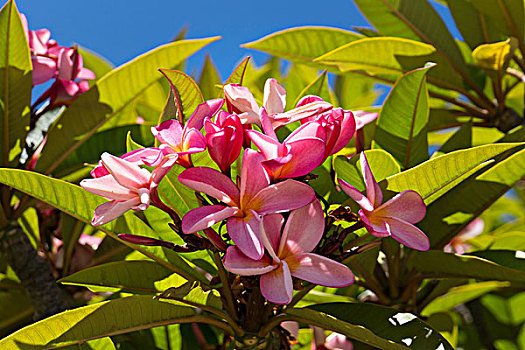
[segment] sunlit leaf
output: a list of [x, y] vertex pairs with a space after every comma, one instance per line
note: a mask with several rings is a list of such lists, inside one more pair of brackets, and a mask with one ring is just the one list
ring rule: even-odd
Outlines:
[[222, 82], [220, 75], [215, 65], [212, 60], [210, 55], [206, 55], [206, 56], [200, 75], [198, 84], [201, 90], [203, 96], [206, 100], [215, 98], [217, 95], [219, 89], [218, 89], [217, 85], [220, 85]]
[[177, 70], [160, 69], [161, 73], [168, 79], [173, 90], [179, 119], [184, 121], [188, 119], [193, 113], [198, 105], [205, 102], [199, 87], [193, 79], [185, 73]]
[[[224, 85], [233, 84], [238, 84], [242, 85], [245, 73], [250, 60], [250, 57], [246, 57], [233, 71], [224, 84]], [[224, 98], [224, 91], [222, 88], [218, 94], [217, 98]]]

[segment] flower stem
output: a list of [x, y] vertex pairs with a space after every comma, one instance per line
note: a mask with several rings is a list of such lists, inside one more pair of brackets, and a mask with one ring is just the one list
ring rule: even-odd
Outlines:
[[228, 312], [234, 320], [238, 321], [238, 317], [235, 306], [232, 290], [231, 290], [227, 272], [225, 269], [219, 254], [218, 252], [214, 252], [213, 257], [214, 261], [217, 265], [219, 277], [222, 283], [223, 287], [222, 289], [226, 303], [226, 308]]

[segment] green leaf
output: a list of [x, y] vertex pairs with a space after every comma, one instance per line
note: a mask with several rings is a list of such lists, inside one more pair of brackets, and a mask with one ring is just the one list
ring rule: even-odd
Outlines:
[[173, 271], [157, 263], [150, 261], [118, 261], [84, 269], [61, 279], [57, 282], [68, 285], [77, 285], [87, 287], [96, 292], [103, 291], [115, 292], [120, 290], [140, 294], [155, 294], [160, 293], [171, 287], [178, 287], [188, 281], [174, 273]]
[[78, 51], [82, 57], [84, 67], [94, 72], [97, 80], [101, 78], [107, 73], [114, 69], [114, 65], [106, 59], [100, 55], [86, 48], [80, 47], [79, 46]]
[[364, 71], [366, 75], [377, 77], [378, 80], [392, 84], [397, 79], [404, 73], [422, 67], [428, 62], [437, 62], [437, 67], [428, 73], [428, 82], [443, 88], [462, 91], [464, 88], [462, 79], [443, 58], [436, 52], [435, 48], [430, 45], [407, 39], [392, 37], [378, 37], [376, 38], [366, 38], [354, 41], [342, 46], [315, 59], [315, 61], [328, 67], [335, 66], [342, 72], [355, 72]]
[[474, 59], [479, 66], [488, 70], [500, 74], [507, 69], [514, 52], [518, 46], [518, 42], [516, 38], [510, 38], [504, 41], [488, 44], [483, 44], [477, 47], [472, 53]]
[[6, 336], [24, 324], [31, 320], [34, 312], [29, 299], [23, 290], [23, 287], [19, 284], [20, 290], [13, 290], [8, 292], [0, 291], [0, 308], [3, 312], [3, 316], [0, 320], [0, 337]]
[[99, 303], [66, 311], [26, 327], [0, 341], [0, 349], [47, 349], [83, 343], [87, 340], [116, 335], [157, 326], [191, 322], [214, 322], [209, 318], [197, 314], [193, 308], [179, 305], [174, 302], [153, 299], [149, 296], [133, 296]]
[[48, 140], [37, 165], [38, 169], [47, 173], [52, 171], [102, 126], [134, 101], [136, 97], [149, 87], [155, 84], [159, 79], [158, 75], [154, 74], [154, 70], [160, 67], [173, 67], [204, 46], [219, 38], [213, 38], [179, 41], [159, 47], [129, 62], [107, 74], [101, 79], [89, 90], [81, 96], [63, 113], [53, 129], [48, 133]]
[[496, 263], [492, 261], [475, 256], [459, 255], [436, 250], [431, 250], [426, 252], [414, 251], [406, 264], [408, 269], [414, 268], [425, 276], [425, 278], [441, 278], [445, 277], [450, 278], [473, 278], [483, 280], [510, 281], [525, 282], [525, 271], [507, 267]]
[[[250, 57], [246, 57], [233, 71], [224, 84], [224, 85], [233, 84], [238, 84], [242, 85], [245, 73], [247, 69], [250, 59]], [[224, 98], [224, 91], [222, 88], [218, 94], [217, 98]]]
[[472, 148], [472, 122], [470, 121], [460, 127], [439, 149], [433, 157], [442, 154], [447, 153], [461, 149]]
[[[199, 87], [193, 79], [185, 73], [177, 70], [160, 69], [160, 71], [168, 80], [174, 93], [175, 101], [177, 106], [178, 118], [183, 121], [188, 119], [193, 113], [198, 105], [205, 102]], [[171, 117], [175, 119], [175, 116]]]
[[459, 49], [452, 35], [446, 25], [437, 12], [427, 0], [396, 1], [390, 0], [354, 0], [364, 15], [381, 34], [388, 36], [394, 36], [414, 40], [418, 40], [432, 45], [439, 51], [448, 57], [449, 61], [458, 66], [462, 70], [466, 71], [466, 65]]
[[450, 11], [456, 25], [465, 41], [466, 41], [471, 49], [472, 49], [484, 43], [501, 41], [503, 39], [496, 29], [491, 19], [481, 13], [467, 0], [446, 0]]
[[[365, 151], [366, 157], [375, 179], [379, 182], [391, 176], [400, 172], [399, 164], [396, 161], [388, 152], [379, 149]], [[364, 191], [366, 187], [363, 179], [359, 159], [360, 161], [360, 155], [356, 155], [349, 160], [343, 156], [338, 156], [334, 161], [334, 168], [338, 177], [344, 180], [356, 188], [360, 191]]]
[[198, 84], [201, 90], [203, 96], [205, 100], [214, 99], [217, 95], [218, 91], [218, 87], [222, 82], [219, 72], [216, 67], [209, 54], [207, 54], [201, 71]]
[[470, 175], [484, 163], [498, 155], [513, 148], [518, 147], [519, 144], [506, 143], [508, 144], [499, 144], [485, 145], [463, 150], [456, 151], [432, 159], [416, 167], [392, 176], [386, 179], [387, 190], [398, 192], [411, 189], [419, 193], [423, 198], [427, 206], [443, 195], [452, 188]]
[[429, 110], [428, 93], [425, 75], [434, 64], [404, 74], [396, 83], [384, 103], [376, 124], [376, 133], [372, 144], [373, 148], [385, 149], [399, 162], [402, 168], [407, 169], [423, 162], [428, 159], [427, 127]]
[[339, 102], [339, 106], [347, 110], [354, 110], [373, 105], [379, 97], [385, 90], [379, 89], [374, 89], [374, 83], [373, 79], [368, 78], [354, 74], [347, 74], [343, 75], [336, 75], [335, 90]]
[[421, 314], [423, 316], [428, 316], [440, 312], [444, 312], [449, 310], [460, 304], [462, 304], [479, 297], [494, 290], [510, 286], [509, 282], [488, 281], [486, 282], [473, 283], [452, 288], [447, 294], [440, 296], [429, 303], [423, 310]]
[[[0, 138], [0, 166], [8, 166], [13, 163], [14, 158], [18, 157], [24, 144], [24, 139], [27, 132], [25, 128], [29, 123], [32, 83], [32, 67], [29, 48], [19, 13], [14, 0], [9, 0], [0, 11]], [[11, 151], [14, 147], [18, 147], [12, 154]]]
[[260, 39], [246, 44], [241, 45], [242, 47], [259, 50], [281, 58], [287, 59], [294, 62], [309, 64], [314, 64], [314, 59], [343, 45], [363, 37], [356, 33], [338, 28], [322, 27], [299, 27], [276, 32]]
[[295, 100], [290, 107], [292, 106], [296, 106], [300, 99], [305, 96], [310, 95], [315, 95], [329, 101], [330, 100], [329, 89], [328, 84], [327, 73], [328, 72], [324, 71], [320, 74], [305, 87], [298, 95]]
[[383, 349], [439, 349], [448, 350], [452, 348], [444, 338], [427, 324], [420, 320], [413, 314], [401, 312], [395, 309], [367, 303], [328, 303], [324, 304], [313, 305], [303, 309], [293, 309], [286, 312], [295, 315], [300, 316], [315, 322], [315, 325], [341, 333], [367, 344]]
[[525, 272], [525, 252], [521, 251], [503, 250], [499, 250], [493, 249], [491, 250], [479, 251], [468, 253], [468, 255], [475, 256], [492, 261], [503, 266], [519, 270]]
[[[15, 169], [0, 169], [0, 183], [7, 185], [49, 204], [62, 211], [86, 223], [90, 223], [95, 209], [99, 205], [105, 202], [103, 198], [90, 193], [78, 186], [56, 179], [47, 177], [37, 173]], [[210, 283], [203, 275], [191, 266], [178, 254], [165, 248], [144, 246], [138, 246], [123, 242], [138, 251], [156, 261], [189, 280], [198, 280], [206, 284]], [[116, 235], [120, 233], [134, 233], [162, 240], [174, 241], [177, 236], [172, 232], [168, 235], [158, 234], [132, 213], [128, 212], [117, 219], [98, 228], [102, 231], [116, 239]]]

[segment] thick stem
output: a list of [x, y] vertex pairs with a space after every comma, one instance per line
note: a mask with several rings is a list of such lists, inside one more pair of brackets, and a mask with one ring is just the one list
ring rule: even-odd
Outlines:
[[24, 288], [28, 294], [35, 311], [34, 319], [39, 320], [58, 313], [65, 310], [68, 304], [66, 295], [57, 285], [48, 262], [43, 257], [39, 256], [21, 227], [14, 220], [7, 228], [0, 232], [0, 251], [6, 260], [20, 280]]

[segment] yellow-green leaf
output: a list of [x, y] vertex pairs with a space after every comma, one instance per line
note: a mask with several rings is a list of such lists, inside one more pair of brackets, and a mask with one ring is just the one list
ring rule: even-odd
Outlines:
[[501, 42], [485, 44], [476, 47], [472, 53], [473, 56], [478, 65], [483, 68], [499, 72], [505, 70], [508, 66], [514, 52], [518, 46], [518, 42], [516, 38], [510, 38]]

